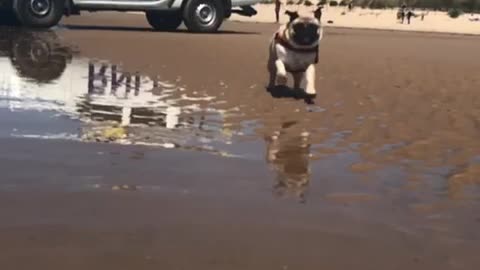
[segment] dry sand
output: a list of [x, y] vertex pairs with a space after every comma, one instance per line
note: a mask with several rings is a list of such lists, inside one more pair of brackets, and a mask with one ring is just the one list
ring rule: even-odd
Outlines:
[[[480, 18], [480, 15], [471, 16], [470, 14], [466, 14], [455, 19], [450, 18], [445, 12], [421, 11], [414, 11], [418, 15], [425, 13], [423, 22], [420, 17], [412, 18], [411, 25], [399, 23], [396, 19], [396, 14], [397, 10], [374, 10], [355, 8], [350, 12], [344, 7], [325, 7], [322, 19], [323, 24], [334, 27], [377, 29], [411, 31], [434, 32], [470, 34], [480, 34], [480, 21], [472, 21], [469, 19]], [[236, 21], [259, 22], [275, 22], [274, 5], [268, 4], [259, 4], [254, 7], [258, 12], [257, 16], [249, 17], [244, 17], [236, 15], [231, 16], [231, 20]], [[315, 8], [296, 5], [283, 5], [282, 9], [281, 23], [287, 22], [287, 16], [283, 14], [285, 10], [310, 10]], [[326, 23], [333, 20], [333, 23]]]

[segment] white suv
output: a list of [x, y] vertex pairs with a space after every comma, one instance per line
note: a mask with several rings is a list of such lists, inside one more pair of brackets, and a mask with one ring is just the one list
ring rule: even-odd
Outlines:
[[235, 13], [246, 16], [253, 16], [257, 12], [250, 6], [259, 2], [262, 0], [0, 0], [0, 8], [12, 10], [17, 21], [21, 24], [28, 27], [33, 27], [48, 28], [55, 25], [61, 20], [62, 16], [79, 15], [81, 11], [135, 11], [145, 12], [147, 21], [154, 29], [164, 31], [172, 31], [178, 28], [182, 21], [191, 32], [216, 32], [221, 25], [224, 19]]

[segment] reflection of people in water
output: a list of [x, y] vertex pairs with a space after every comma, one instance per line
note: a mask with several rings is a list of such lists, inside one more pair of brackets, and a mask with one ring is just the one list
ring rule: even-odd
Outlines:
[[[164, 126], [167, 128], [175, 128], [179, 123], [180, 107], [176, 106], [165, 101], [159, 101], [156, 94], [161, 94], [161, 90], [167, 90], [167, 86], [158, 87], [159, 82], [148, 77], [136, 73], [122, 72], [117, 65], [104, 63], [97, 63], [90, 61], [88, 65], [88, 83], [87, 85], [88, 93], [78, 104], [78, 111], [81, 115], [98, 120], [106, 121], [107, 120], [118, 122], [125, 126], [133, 124], [155, 125]], [[175, 84], [169, 87], [176, 90]]]
[[267, 149], [267, 161], [272, 167], [277, 174], [276, 184], [274, 186], [274, 192], [280, 196], [296, 196], [302, 203], [306, 200], [305, 195], [310, 179], [309, 157], [310, 153], [309, 134], [306, 132], [292, 136], [286, 132], [287, 130], [283, 129], [283, 130], [267, 138], [266, 137]]

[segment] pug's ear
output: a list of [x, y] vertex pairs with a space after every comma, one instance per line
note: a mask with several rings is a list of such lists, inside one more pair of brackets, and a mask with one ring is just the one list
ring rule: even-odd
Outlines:
[[321, 19], [323, 6], [319, 6], [314, 12], [314, 17], [319, 20]]
[[288, 10], [284, 13], [289, 16], [289, 22], [291, 22], [297, 18], [299, 17], [299, 15], [297, 11], [288, 11]]

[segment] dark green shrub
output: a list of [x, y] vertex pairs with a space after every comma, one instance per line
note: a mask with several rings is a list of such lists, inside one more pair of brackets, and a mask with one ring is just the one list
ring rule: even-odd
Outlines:
[[384, 1], [380, 0], [374, 0], [369, 3], [368, 7], [372, 9], [385, 9], [386, 7], [386, 5]]
[[314, 5], [313, 2], [309, 1], [311, 0], [306, 0], [304, 3], [305, 6], [313, 6]]
[[463, 11], [457, 8], [451, 8], [453, 9], [449, 9], [448, 12], [449, 17], [453, 18], [457, 18], [464, 13], [463, 12]]

